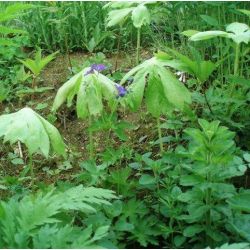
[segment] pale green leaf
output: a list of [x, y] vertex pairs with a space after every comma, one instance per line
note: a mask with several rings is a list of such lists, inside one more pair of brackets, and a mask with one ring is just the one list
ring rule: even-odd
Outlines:
[[127, 8], [115, 10], [110, 11], [108, 14], [108, 21], [107, 26], [110, 27], [115, 26], [115, 25], [123, 23], [134, 8], [132, 6], [131, 8]]
[[132, 17], [133, 25], [137, 28], [141, 28], [143, 24], [144, 25], [149, 25], [150, 23], [150, 14], [147, 8], [142, 4], [141, 4], [137, 6], [137, 7], [133, 9], [132, 13]]
[[226, 38], [228, 37], [228, 33], [227, 32], [215, 30], [216, 31], [209, 31], [199, 32], [193, 35], [189, 38], [192, 41], [197, 41], [206, 40], [217, 37], [226, 37]]

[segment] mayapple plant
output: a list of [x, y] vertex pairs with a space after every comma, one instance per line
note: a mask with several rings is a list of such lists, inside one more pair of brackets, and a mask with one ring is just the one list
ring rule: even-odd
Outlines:
[[[139, 63], [139, 57], [141, 34], [141, 27], [144, 25], [149, 25], [151, 20], [150, 13], [148, 9], [145, 5], [151, 3], [153, 3], [149, 1], [135, 2], [131, 1], [133, 2], [111, 2], [105, 5], [104, 8], [108, 8], [107, 7], [112, 9], [108, 14], [108, 21], [107, 26], [110, 27], [120, 24], [120, 30], [123, 24], [131, 14], [131, 18], [134, 26], [137, 30], [137, 37], [136, 58], [136, 65], [140, 64]], [[118, 42], [118, 47], [119, 45], [119, 40]]]
[[126, 103], [133, 111], [137, 111], [142, 102], [144, 95], [145, 97], [145, 102], [148, 110], [152, 116], [156, 118], [157, 121], [158, 133], [160, 144], [161, 155], [164, 152], [163, 145], [161, 129], [160, 124], [160, 117], [162, 114], [166, 114], [175, 108], [177, 108], [180, 110], [184, 110], [186, 105], [191, 103], [191, 95], [187, 88], [174, 76], [172, 72], [167, 69], [166, 66], [169, 66], [170, 62], [162, 60], [156, 57], [153, 57], [132, 69], [132, 70], [125, 75], [121, 81], [121, 85], [127, 81], [130, 77], [134, 75], [133, 83], [129, 86], [127, 95], [125, 98]]
[[[92, 118], [102, 114], [105, 103], [110, 108], [113, 113], [117, 105], [117, 97], [124, 95], [125, 89], [121, 86], [117, 84], [102, 74], [100, 72], [106, 69], [106, 66], [102, 64], [94, 64], [90, 67], [85, 68], [80, 72], [67, 81], [58, 91], [53, 104], [52, 111], [55, 112], [66, 100], [69, 107], [72, 105], [73, 98], [77, 95], [76, 108], [78, 118], [83, 119], [89, 118], [89, 127], [92, 123]], [[90, 128], [89, 133], [89, 150], [90, 158], [93, 159], [94, 151], [93, 134]]]
[[39, 153], [48, 158], [50, 152], [51, 147], [55, 153], [59, 155], [66, 156], [65, 145], [61, 136], [59, 132], [56, 127], [51, 124], [41, 116], [31, 109], [26, 107], [14, 113], [1, 115], [0, 118], [0, 138], [3, 137], [3, 141], [6, 142], [8, 141], [12, 144], [19, 141], [26, 145], [28, 150], [29, 160], [29, 169], [31, 174], [32, 180], [31, 186], [34, 182], [33, 157], [33, 153]]
[[34, 59], [30, 59], [30, 58], [23, 60], [19, 59], [20, 62], [27, 68], [32, 72], [33, 79], [32, 83], [32, 87], [33, 89], [37, 87], [36, 84], [37, 78], [48, 63], [55, 59], [55, 57], [58, 52], [53, 53], [45, 57], [42, 57], [42, 50], [39, 48], [36, 53]]

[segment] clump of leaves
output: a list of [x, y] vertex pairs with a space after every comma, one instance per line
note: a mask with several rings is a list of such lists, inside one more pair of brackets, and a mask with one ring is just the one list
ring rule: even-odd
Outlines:
[[53, 53], [45, 57], [42, 57], [42, 52], [41, 48], [39, 48], [36, 53], [33, 60], [29, 58], [24, 60], [19, 59], [20, 62], [27, 68], [32, 72], [33, 79], [32, 86], [33, 89], [37, 87], [36, 84], [36, 82], [37, 78], [48, 63], [55, 59], [56, 54], [58, 54], [58, 52]]
[[178, 217], [179, 220], [187, 222], [189, 226], [184, 228], [183, 233], [184, 237], [198, 240], [201, 235], [205, 235], [207, 247], [213, 247], [228, 241], [228, 237], [224, 230], [229, 220], [232, 215], [232, 211], [226, 201], [238, 193], [233, 184], [227, 183], [227, 180], [235, 176], [242, 176], [247, 169], [242, 160], [236, 156], [236, 147], [233, 139], [235, 134], [223, 126], [220, 126], [219, 121], [208, 122], [199, 118], [201, 129], [189, 128], [184, 131], [189, 137], [189, 141], [188, 151], [184, 154], [191, 162], [183, 167], [187, 172], [180, 177], [180, 185], [187, 190], [178, 194], [178, 200], [186, 204], [184, 208], [183, 214]]

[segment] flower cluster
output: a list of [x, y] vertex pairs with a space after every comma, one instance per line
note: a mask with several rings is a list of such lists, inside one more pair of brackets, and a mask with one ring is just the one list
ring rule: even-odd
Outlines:
[[122, 86], [118, 84], [115, 85], [118, 92], [118, 97], [123, 97], [127, 94], [127, 90]]
[[85, 76], [91, 74], [95, 73], [93, 72], [95, 71], [100, 72], [105, 70], [108, 68], [103, 64], [93, 64], [92, 66], [91, 64], [90, 70], [88, 70], [85, 74]]

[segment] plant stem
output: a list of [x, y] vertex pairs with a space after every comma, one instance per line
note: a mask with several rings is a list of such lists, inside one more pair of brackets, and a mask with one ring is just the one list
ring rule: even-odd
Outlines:
[[[208, 189], [206, 191], [206, 206], [208, 207], [208, 211], [206, 213], [206, 227], [207, 229], [211, 229], [211, 189], [209, 186]], [[211, 184], [211, 173], [209, 168], [207, 175], [207, 183]], [[211, 240], [209, 235], [207, 233], [206, 236], [207, 246], [210, 246], [211, 248]], [[207, 165], [210, 166], [211, 164], [211, 157], [210, 153], [208, 153], [207, 158]]]
[[118, 64], [118, 60], [120, 49], [120, 44], [121, 38], [122, 26], [120, 26], [118, 37], [117, 52], [115, 64], [115, 72], [117, 69]]
[[236, 44], [235, 54], [234, 69], [234, 76], [238, 75], [239, 61], [240, 44]]
[[89, 156], [91, 160], [94, 158], [94, 144], [93, 137], [93, 133], [91, 129], [92, 122], [92, 118], [90, 114], [89, 119]]
[[162, 138], [162, 134], [160, 124], [160, 119], [158, 116], [157, 121], [158, 136], [160, 144], [160, 154], [162, 155], [164, 151]]
[[35, 178], [33, 166], [33, 159], [32, 154], [29, 154], [29, 163], [28, 164], [30, 172], [31, 178], [31, 186], [33, 190], [34, 184], [34, 180]]
[[141, 28], [138, 28], [137, 31], [137, 40], [136, 55], [136, 65], [138, 65], [140, 60], [139, 54], [140, 50], [140, 40], [141, 32]]
[[[235, 51], [234, 69], [234, 76], [237, 76], [238, 75], [239, 63], [240, 46], [240, 45], [241, 44], [236, 44]], [[235, 87], [235, 84], [233, 83], [231, 83], [231, 87], [230, 89], [229, 96], [232, 97]], [[230, 111], [230, 106], [229, 104], [227, 111], [227, 115], [229, 115]]]

